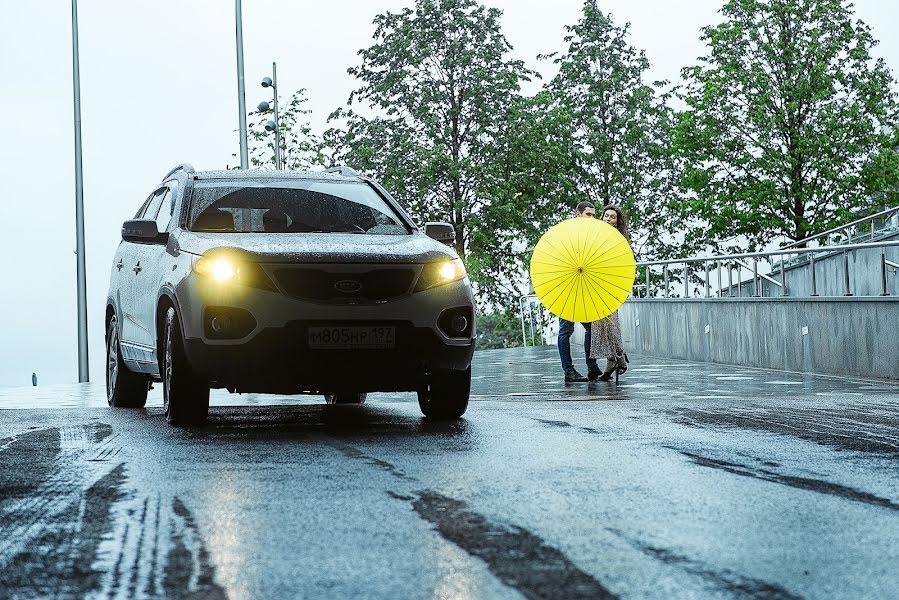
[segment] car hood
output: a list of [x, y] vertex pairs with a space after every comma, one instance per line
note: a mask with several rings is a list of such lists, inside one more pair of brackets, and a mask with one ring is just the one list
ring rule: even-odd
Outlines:
[[423, 263], [444, 258], [456, 258], [455, 252], [448, 247], [420, 233], [399, 236], [391, 235], [295, 233], [207, 233], [180, 231], [177, 240], [179, 250], [198, 255], [216, 248], [233, 248], [249, 252], [261, 262], [374, 263]]

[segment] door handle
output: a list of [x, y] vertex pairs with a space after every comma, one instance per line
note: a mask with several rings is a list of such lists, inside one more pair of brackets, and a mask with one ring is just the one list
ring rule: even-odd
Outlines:
[[116, 265], [116, 267], [120, 272], [123, 267], [123, 260], [121, 257], [119, 261]]
[[140, 265], [140, 261], [138, 261], [138, 262], [133, 269], [133, 271], [135, 272], [136, 276], [142, 269]]

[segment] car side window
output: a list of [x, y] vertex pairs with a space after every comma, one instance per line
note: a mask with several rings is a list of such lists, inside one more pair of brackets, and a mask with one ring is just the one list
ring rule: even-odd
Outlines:
[[172, 218], [172, 201], [173, 195], [169, 189], [166, 189], [159, 206], [158, 212], [155, 218], [158, 231], [163, 232], [167, 231]]
[[161, 203], [165, 194], [168, 191], [167, 188], [161, 188], [156, 190], [151, 198], [143, 214], [138, 218], [151, 220], [155, 220]]
[[144, 201], [134, 217], [134, 219], [144, 219], [148, 209], [151, 203], [155, 196], [155, 192], [146, 198], [148, 199]]

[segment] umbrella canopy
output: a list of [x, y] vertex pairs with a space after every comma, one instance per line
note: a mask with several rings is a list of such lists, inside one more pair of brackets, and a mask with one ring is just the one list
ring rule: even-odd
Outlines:
[[564, 319], [575, 322], [591, 322], [610, 315], [620, 307], [631, 292], [636, 272], [634, 255], [626, 239], [612, 226], [598, 219], [581, 217], [575, 217], [555, 225], [544, 234], [535, 247], [531, 258], [530, 273], [535, 293], [543, 305], [552, 313]]

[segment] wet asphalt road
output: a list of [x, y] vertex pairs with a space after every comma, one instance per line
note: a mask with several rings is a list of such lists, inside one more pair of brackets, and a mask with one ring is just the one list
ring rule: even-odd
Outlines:
[[477, 352], [472, 403], [463, 421], [442, 425], [422, 420], [413, 394], [377, 394], [364, 406], [325, 406], [305, 397], [230, 396], [216, 391], [207, 427], [175, 430], [164, 422], [157, 388], [144, 410], [107, 409], [101, 384], [1, 389], [0, 420], [0, 598], [896, 598], [899, 587], [899, 384], [699, 364], [635, 356], [621, 383], [562, 384], [554, 348]]

